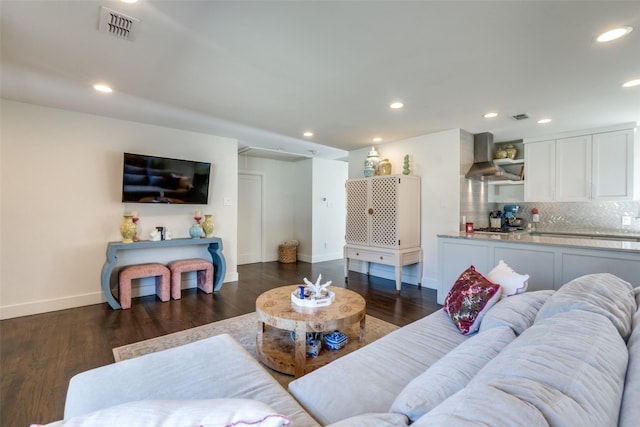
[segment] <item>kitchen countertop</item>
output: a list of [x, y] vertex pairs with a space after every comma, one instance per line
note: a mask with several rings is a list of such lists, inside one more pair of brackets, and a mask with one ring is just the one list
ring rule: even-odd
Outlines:
[[[499, 234], [483, 233], [478, 232], [472, 233], [463, 232], [444, 234], [438, 234], [437, 237], [448, 238], [478, 240], [487, 240], [492, 241], [499, 240], [507, 242], [533, 244], [541, 244], [555, 246], [561, 246], [608, 250], [640, 253], [640, 234], [623, 234], [591, 232], [566, 232], [537, 230], [533, 232], [525, 231], [519, 231]], [[535, 233], [554, 233], [563, 234], [563, 236], [535, 235]], [[627, 237], [634, 240], [627, 241], [623, 240], [607, 240], [607, 237], [612, 238], [619, 239]], [[570, 236], [566, 236], [570, 233], [576, 237]]]

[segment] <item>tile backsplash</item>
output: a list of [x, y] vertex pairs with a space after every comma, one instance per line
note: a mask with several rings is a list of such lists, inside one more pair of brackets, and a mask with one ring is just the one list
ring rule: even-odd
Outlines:
[[[512, 203], [520, 206], [518, 217], [523, 218], [527, 224], [532, 220], [531, 210], [536, 207], [539, 211], [540, 221], [537, 225], [537, 230], [572, 232], [588, 231], [607, 232], [619, 234], [630, 233], [636, 234], [640, 233], [640, 201], [625, 201], [595, 202], [544, 202], [534, 203], [524, 202]], [[461, 176], [460, 215], [477, 227], [485, 227], [489, 225], [488, 215], [491, 210], [503, 210], [504, 203], [487, 203], [487, 184], [480, 181], [470, 181]], [[631, 225], [622, 225], [622, 216], [631, 217]], [[461, 216], [461, 229], [463, 225]]]

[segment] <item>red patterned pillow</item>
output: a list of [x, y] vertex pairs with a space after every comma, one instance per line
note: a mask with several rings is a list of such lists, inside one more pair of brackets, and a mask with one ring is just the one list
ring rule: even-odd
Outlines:
[[474, 269], [476, 268], [472, 265], [460, 275], [449, 292], [444, 303], [444, 311], [449, 314], [455, 325], [465, 335], [469, 335], [477, 331], [483, 316], [496, 302], [500, 300], [502, 289], [500, 285], [492, 283], [481, 274]]

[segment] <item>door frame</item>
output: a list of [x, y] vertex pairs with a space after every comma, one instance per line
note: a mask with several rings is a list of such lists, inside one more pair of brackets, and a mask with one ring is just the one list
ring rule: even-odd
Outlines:
[[264, 262], [265, 256], [266, 241], [265, 220], [265, 208], [266, 190], [265, 192], [266, 184], [266, 174], [262, 172], [253, 170], [243, 169], [238, 169], [238, 176], [243, 175], [260, 176], [261, 186], [260, 190], [261, 194], [261, 205], [260, 228], [261, 229], [260, 236], [261, 243], [260, 246], [260, 262]]

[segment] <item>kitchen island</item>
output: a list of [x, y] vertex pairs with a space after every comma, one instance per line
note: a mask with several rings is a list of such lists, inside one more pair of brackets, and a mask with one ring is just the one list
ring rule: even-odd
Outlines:
[[577, 233], [561, 233], [529, 232], [525, 231], [499, 234], [487, 233], [464, 233], [438, 234], [438, 303], [442, 304], [448, 292], [460, 274], [472, 264], [481, 274], [486, 274], [502, 259], [518, 273], [530, 275], [528, 290], [556, 289], [575, 278], [586, 274], [608, 272], [616, 275], [636, 286], [640, 286], [640, 234], [618, 235], [591, 232]]

